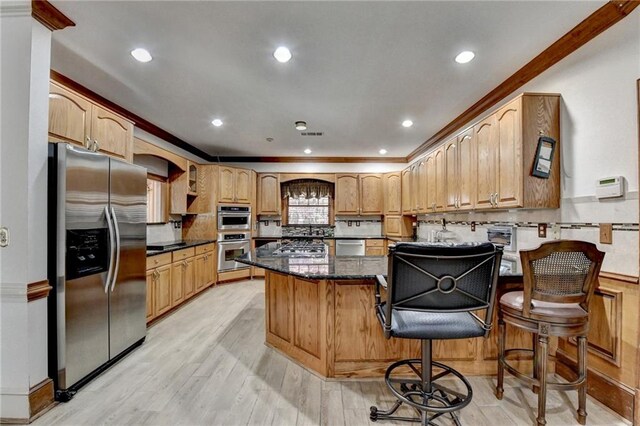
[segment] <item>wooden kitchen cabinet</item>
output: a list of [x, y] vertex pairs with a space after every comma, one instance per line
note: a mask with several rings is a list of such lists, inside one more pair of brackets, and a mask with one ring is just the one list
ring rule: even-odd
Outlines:
[[335, 205], [336, 215], [383, 215], [384, 206], [382, 184], [382, 174], [336, 174], [336, 198]]
[[117, 114], [95, 103], [81, 95], [55, 82], [50, 82], [49, 109], [49, 140], [56, 142], [68, 142], [83, 146], [90, 149], [95, 149], [106, 154], [132, 162], [133, 156], [133, 123]]
[[336, 215], [357, 215], [360, 213], [359, 186], [358, 174], [336, 174], [335, 197], [335, 211]]
[[194, 295], [196, 291], [195, 266], [195, 257], [184, 260], [184, 265], [183, 289], [184, 299], [185, 301]]
[[[559, 208], [560, 194], [559, 95], [532, 94], [524, 93], [481, 122], [474, 126], [474, 133], [477, 156], [475, 178], [476, 186], [475, 207], [488, 209], [493, 208]], [[556, 141], [554, 156], [551, 166], [549, 180], [531, 176], [530, 172], [535, 160], [539, 135], [549, 136]]]
[[382, 174], [359, 174], [359, 181], [360, 207], [360, 215], [382, 215], [384, 208], [382, 177]]
[[384, 239], [366, 239], [365, 242], [365, 256], [382, 256], [386, 255], [386, 245]]
[[401, 172], [401, 179], [402, 201], [402, 215], [409, 215], [413, 214], [413, 210], [411, 202], [412, 192], [411, 169], [412, 168], [408, 167]]
[[427, 157], [427, 171], [428, 175], [427, 179], [428, 191], [427, 189], [428, 194], [427, 198], [430, 205], [430, 212], [443, 212], [446, 208], [446, 178], [445, 155], [444, 146], [439, 146], [431, 155]]
[[468, 210], [473, 208], [474, 202], [475, 186], [474, 173], [477, 161], [475, 157], [475, 153], [473, 139], [473, 127], [458, 136], [451, 139], [444, 144], [445, 180], [446, 204], [445, 209], [449, 211]]
[[428, 208], [427, 189], [428, 182], [427, 169], [428, 165], [425, 158], [423, 158], [417, 162], [415, 179], [416, 185], [413, 187], [416, 192], [416, 209], [415, 211], [419, 214], [423, 214], [428, 212]]
[[155, 269], [156, 275], [154, 290], [154, 318], [159, 316], [170, 310], [172, 306], [171, 301], [171, 265], [165, 265]]
[[154, 307], [155, 289], [156, 275], [155, 270], [147, 270], [146, 273], [146, 322], [148, 323], [153, 320], [155, 316]]
[[395, 215], [397, 216], [402, 215], [402, 179], [401, 172], [394, 172], [392, 173], [387, 173], [383, 175], [383, 187], [384, 209], [385, 215]]
[[183, 261], [175, 262], [171, 265], [171, 307], [174, 307], [180, 304], [184, 299], [184, 286], [185, 276], [184, 271], [186, 267], [184, 260]]
[[218, 172], [219, 176], [218, 195], [218, 202], [225, 203], [229, 203], [250, 204], [251, 200], [251, 171], [246, 169], [241, 169], [225, 166], [219, 166]]
[[195, 264], [195, 292], [198, 293], [211, 285], [215, 279], [215, 251], [209, 251], [196, 256], [194, 260]]
[[182, 180], [178, 186], [178, 194], [175, 195], [181, 198], [179, 202], [186, 206], [186, 213], [193, 214], [198, 214], [215, 213], [216, 209], [216, 183], [218, 175], [218, 166], [214, 165], [202, 165], [188, 161], [188, 171], [181, 176]]
[[279, 174], [265, 173], [259, 173], [257, 176], [257, 187], [258, 191], [257, 198], [257, 215], [281, 215], [281, 198], [280, 179]]
[[384, 236], [401, 237], [408, 237], [412, 236], [412, 221], [411, 217], [407, 216], [384, 216]]

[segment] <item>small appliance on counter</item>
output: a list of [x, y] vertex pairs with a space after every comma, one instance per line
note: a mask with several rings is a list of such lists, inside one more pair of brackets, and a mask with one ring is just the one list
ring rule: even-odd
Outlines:
[[489, 227], [487, 230], [488, 241], [493, 243], [499, 245], [503, 246], [504, 251], [513, 252], [517, 251], [515, 226], [495, 226], [493, 227]]
[[114, 159], [102, 154], [64, 143], [50, 143], [48, 163], [48, 278], [53, 288], [48, 299], [49, 376], [53, 379], [58, 401], [67, 401], [74, 395], [75, 391], [145, 340], [146, 332], [146, 220], [147, 172], [145, 168]]

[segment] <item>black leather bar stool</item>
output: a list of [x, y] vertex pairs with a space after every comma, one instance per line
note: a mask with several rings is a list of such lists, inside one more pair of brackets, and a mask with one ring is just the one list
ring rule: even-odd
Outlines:
[[[433, 425], [433, 420], [444, 414], [450, 414], [457, 425], [461, 424], [455, 412], [468, 405], [472, 398], [472, 389], [465, 377], [453, 368], [432, 360], [432, 341], [436, 339], [460, 339], [487, 336], [491, 327], [502, 249], [490, 243], [449, 246], [432, 244], [398, 243], [389, 253], [388, 284], [382, 276], [377, 276], [376, 291], [376, 310], [386, 338], [421, 339], [421, 359], [408, 359], [393, 363], [387, 370], [385, 376], [386, 384], [397, 400], [388, 411], [380, 411], [374, 405], [370, 410], [370, 419], [374, 421], [383, 419], [419, 422], [423, 425]], [[451, 376], [456, 378], [464, 385], [465, 391], [460, 392], [447, 388], [437, 380]], [[393, 416], [403, 403], [411, 407], [419, 413], [418, 417]], [[382, 300], [381, 287], [386, 288], [386, 301]]]
[[[499, 334], [499, 354], [496, 393], [497, 399], [502, 399], [504, 390], [503, 381], [505, 369], [519, 380], [532, 386], [538, 393], [538, 405], [537, 424], [541, 426], [546, 424], [546, 389], [569, 390], [579, 389], [577, 419], [580, 424], [586, 424], [586, 384], [587, 336], [589, 325], [588, 307], [590, 299], [597, 284], [597, 280], [605, 253], [598, 250], [594, 244], [581, 241], [563, 240], [543, 243], [538, 249], [520, 252], [523, 270], [524, 290], [506, 293], [501, 297], [498, 314]], [[550, 336], [565, 337], [576, 337], [578, 345], [578, 366], [577, 379], [571, 382], [548, 382], [547, 377], [548, 341]], [[505, 323], [533, 333], [535, 344], [533, 350], [525, 349], [505, 349]], [[533, 352], [533, 374], [529, 376], [519, 371], [509, 364], [509, 355], [525, 352]]]

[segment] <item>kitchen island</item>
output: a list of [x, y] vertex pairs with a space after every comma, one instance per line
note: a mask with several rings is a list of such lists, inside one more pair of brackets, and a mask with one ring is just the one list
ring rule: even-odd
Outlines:
[[[369, 377], [382, 376], [391, 362], [406, 358], [418, 358], [420, 353], [420, 341], [401, 339], [385, 339], [374, 309], [375, 275], [387, 275], [387, 256], [358, 256], [340, 257], [327, 254], [315, 257], [277, 256], [273, 253], [280, 247], [280, 243], [270, 243], [242, 256], [238, 261], [265, 269], [265, 301], [266, 343], [310, 369], [325, 377]], [[464, 374], [494, 374], [497, 370], [497, 334], [494, 329], [487, 339], [469, 339], [433, 341], [434, 358], [452, 366]], [[507, 346], [531, 347], [531, 336], [514, 330], [509, 330]], [[504, 276], [498, 289], [499, 293], [521, 286], [521, 275]]]

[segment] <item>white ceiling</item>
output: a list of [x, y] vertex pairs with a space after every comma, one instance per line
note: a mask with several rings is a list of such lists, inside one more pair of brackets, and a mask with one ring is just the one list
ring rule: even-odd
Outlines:
[[[55, 1], [51, 2], [75, 22], [77, 26], [53, 33], [52, 68], [208, 153], [218, 155], [299, 156], [309, 146], [317, 156], [379, 156], [378, 149], [386, 148], [389, 156], [405, 156], [502, 81], [602, 5], [604, 1], [416, 2], [309, 2]], [[294, 57], [287, 65], [276, 62], [271, 53], [278, 45], [288, 45]], [[129, 53], [135, 46], [147, 48], [155, 58], [147, 64], [137, 63]], [[306, 120], [310, 131], [323, 131], [324, 137], [303, 137], [294, 128], [295, 120]], [[476, 52], [476, 59], [467, 65], [456, 64], [453, 59], [462, 49]], [[406, 130], [399, 124], [408, 117], [416, 123]], [[221, 118], [225, 124], [218, 129], [210, 124], [213, 118]]]

